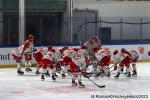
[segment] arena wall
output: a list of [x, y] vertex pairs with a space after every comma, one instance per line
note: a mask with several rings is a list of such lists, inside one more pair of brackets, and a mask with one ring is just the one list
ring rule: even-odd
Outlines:
[[[112, 51], [117, 50], [115, 49], [120, 50], [122, 48], [124, 48], [128, 50], [136, 50], [139, 54], [139, 61], [145, 62], [146, 61], [150, 61], [150, 56], [149, 58], [148, 53], [150, 46], [149, 44], [141, 44], [143, 45], [139, 44], [135, 44], [137, 45], [104, 45], [103, 48], [109, 48], [112, 54]], [[14, 61], [12, 56], [11, 54], [12, 50], [16, 47], [12, 47], [8, 48], [0, 48], [0, 68], [12, 67], [16, 67], [16, 65], [15, 61]], [[57, 48], [61, 48], [60, 46], [56, 46], [58, 47], [54, 47]], [[32, 63], [35, 64], [35, 63], [34, 59]], [[113, 58], [112, 59], [113, 61]], [[24, 63], [24, 60], [23, 61]]]
[[93, 0], [74, 0], [74, 1], [73, 5], [74, 9], [86, 10], [84, 9], [94, 10], [98, 11], [100, 17], [150, 17], [150, 1], [109, 1], [109, 0], [107, 1], [103, 0], [105, 1]]
[[[73, 6], [74, 10], [88, 11], [93, 11], [97, 12], [97, 14], [96, 16], [106, 22], [120, 22], [120, 21], [132, 23], [141, 23], [150, 22], [150, 1], [120, 1], [102, 0], [104, 1], [98, 0], [73, 0]], [[150, 24], [137, 25], [125, 24], [115, 24], [101, 23], [101, 27], [104, 27], [111, 28], [111, 39], [114, 40], [121, 40], [121, 39], [125, 40], [134, 39], [136, 40], [141, 39], [150, 39], [150, 33], [149, 35], [150, 29]], [[87, 33], [94, 33], [93, 29], [96, 29], [94, 28], [93, 28], [95, 24], [87, 24]], [[83, 22], [87, 20], [82, 19], [78, 19], [79, 21], [85, 23]], [[88, 21], [93, 21], [95, 20], [91, 18], [90, 17]], [[83, 29], [84, 31], [84, 26]], [[100, 27], [99, 25], [98, 27]]]

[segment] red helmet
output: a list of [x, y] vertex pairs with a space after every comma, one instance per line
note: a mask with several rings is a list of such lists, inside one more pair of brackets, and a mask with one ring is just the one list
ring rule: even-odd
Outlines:
[[28, 39], [29, 41], [33, 41], [34, 40], [34, 36], [30, 34], [29, 36], [28, 34]]
[[55, 53], [55, 49], [54, 49], [49, 50]]
[[49, 51], [53, 48], [52, 47], [51, 45], [47, 45], [49, 46], [47, 47]]
[[113, 56], [114, 55], [118, 54], [118, 50], [116, 50], [113, 52]]
[[77, 52], [79, 49], [80, 48], [74, 48], [73, 50]]
[[96, 47], [94, 47], [93, 50], [95, 52], [97, 52], [99, 49]]
[[66, 46], [65, 46], [61, 49], [66, 50], [70, 47]]
[[87, 49], [87, 47], [85, 46], [81, 46], [81, 49]]

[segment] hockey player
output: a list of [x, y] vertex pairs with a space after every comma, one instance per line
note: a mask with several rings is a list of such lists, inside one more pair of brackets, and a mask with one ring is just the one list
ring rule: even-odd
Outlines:
[[131, 63], [133, 72], [132, 70], [132, 76], [137, 76], [137, 72], [136, 63], [139, 57], [139, 54], [134, 50], [130, 50], [129, 52], [131, 56]]
[[[123, 49], [124, 53], [128, 54], [130, 58], [130, 63], [132, 67], [132, 76], [137, 76], [137, 74], [136, 63], [139, 57], [139, 54], [134, 50], [126, 51], [128, 50]], [[127, 72], [123, 73], [126, 74], [127, 74]], [[121, 70], [123, 71], [123, 67]]]
[[23, 75], [24, 73], [25, 72], [21, 71], [21, 66], [23, 55], [25, 51], [29, 46], [29, 43], [25, 43], [27, 44], [22, 45], [17, 48], [13, 49], [12, 54], [14, 60], [16, 61], [17, 65], [17, 73]]
[[72, 86], [77, 86], [77, 84], [75, 80], [77, 79], [78, 81], [79, 87], [82, 88], [86, 85], [84, 85], [82, 84], [81, 79], [82, 73], [84, 76], [84, 74], [86, 70], [86, 62], [85, 57], [81, 57], [83, 56], [79, 57], [76, 57], [72, 59], [73, 60], [69, 62], [68, 65], [72, 73]]
[[93, 47], [94, 48], [96, 47], [101, 48], [101, 42], [99, 38], [97, 37], [99, 36], [93, 36], [90, 40], [86, 41], [83, 45], [87, 47], [87, 49], [89, 56], [89, 61], [90, 59], [89, 63], [90, 65], [93, 61], [94, 55]]
[[43, 80], [46, 78], [44, 77], [45, 75], [46, 70], [50, 68], [51, 69], [52, 79], [54, 82], [56, 79], [56, 75], [55, 77], [56, 73], [56, 66], [55, 59], [56, 61], [55, 56], [56, 58], [55, 54], [55, 50], [54, 49], [50, 49], [52, 50], [50, 51], [45, 55], [43, 57], [41, 62], [43, 70], [42, 73], [41, 79]]
[[67, 64], [68, 66], [68, 64], [72, 59], [73, 58], [77, 56], [77, 52], [72, 48], [70, 48], [66, 49], [63, 53], [63, 60], [66, 66]]
[[117, 70], [117, 74], [116, 74], [115, 78], [119, 78], [119, 77], [121, 73], [121, 68], [124, 68], [124, 65], [126, 67], [127, 77], [131, 77], [130, 66], [130, 60], [131, 62], [130, 58], [130, 54], [128, 54], [124, 48], [122, 48], [120, 54], [119, 52], [120, 57], [119, 66]]
[[[37, 50], [34, 54], [34, 57], [37, 65], [36, 66], [36, 74], [40, 74], [39, 71], [39, 70], [41, 67], [42, 66], [41, 62], [43, 57], [46, 53], [52, 49], [52, 46], [49, 45], [49, 46], [45, 48], [41, 48]], [[48, 70], [47, 72], [46, 72], [48, 76], [49, 74]]]
[[102, 50], [97, 50], [95, 53], [95, 57], [98, 62], [97, 70], [97, 74], [96, 77], [100, 77], [98, 76], [104, 73], [107, 77], [110, 77], [110, 69], [109, 69], [111, 54], [110, 56], [110, 51], [106, 49]]
[[[64, 50], [63, 49], [65, 48], [59, 49], [60, 48], [55, 48], [55, 56], [56, 70], [57, 72], [62, 75], [62, 77], [63, 78], [65, 78], [65, 74], [64, 70], [62, 70], [63, 62], [62, 55], [62, 54]], [[62, 72], [62, 74], [61, 74], [61, 70]], [[57, 76], [57, 75], [56, 74], [56, 76]]]
[[69, 49], [64, 50], [62, 60], [63, 58], [63, 66], [64, 64], [63, 71], [64, 76], [68, 68], [68, 63], [71, 62], [73, 58], [77, 56], [77, 52], [72, 48], [67, 48]]
[[119, 51], [117, 50], [116, 49], [113, 53], [113, 57], [114, 65], [114, 71], [118, 70], [117, 69], [117, 67], [120, 61], [121, 56], [120, 55]]
[[24, 54], [25, 58], [25, 65], [27, 73], [28, 72], [33, 70], [29, 67], [31, 67], [32, 53], [36, 50], [34, 47], [33, 42], [34, 38], [33, 35], [29, 35], [28, 38], [24, 43], [24, 44], [28, 43], [29, 45], [29, 47], [25, 50]]
[[88, 64], [89, 60], [89, 55], [87, 51], [87, 47], [85, 46], [81, 46], [81, 47], [77, 52], [79, 57], [84, 57], [85, 59], [86, 66]]

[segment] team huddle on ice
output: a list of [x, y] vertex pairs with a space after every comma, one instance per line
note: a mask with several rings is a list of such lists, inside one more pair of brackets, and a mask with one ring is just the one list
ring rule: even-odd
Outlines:
[[[53, 47], [49, 45], [49, 46], [36, 49], [34, 48], [33, 43], [34, 38], [33, 35], [29, 35], [27, 40], [24, 42], [25, 43], [12, 51], [12, 55], [17, 64], [17, 73], [23, 75], [24, 73], [21, 69], [21, 64], [24, 56], [25, 60], [25, 71], [30, 72], [28, 71], [32, 71], [31, 66], [32, 66], [31, 62], [34, 58], [36, 62], [36, 75], [41, 74], [41, 80], [45, 80], [45, 75], [51, 76], [53, 81], [55, 81], [57, 77], [57, 74], [61, 74], [64, 79], [66, 75], [70, 75], [72, 78], [72, 86], [77, 86], [76, 80], [78, 80], [78, 83], [79, 87], [84, 87], [84, 83], [83, 85], [81, 79], [82, 76], [87, 78], [93, 76], [96, 78], [102, 77], [107, 76], [105, 77], [110, 77], [112, 71], [117, 71], [116, 75], [113, 77], [118, 78], [119, 78], [120, 74], [123, 73], [128, 77], [133, 77], [137, 76], [136, 63], [138, 59], [139, 55], [136, 51], [132, 50], [128, 51], [127, 50], [123, 48], [120, 50], [116, 50], [112, 52], [110, 52], [109, 48], [105, 48], [101, 47], [101, 43], [98, 37], [97, 36], [93, 36], [90, 40], [86, 41], [82, 46], [76, 47], [67, 47], [67, 46], [60, 48]], [[113, 67], [113, 70], [110, 70], [110, 63], [113, 60], [110, 58], [113, 58], [114, 65], [111, 68]], [[89, 66], [93, 66], [90, 69]], [[42, 69], [42, 71], [39, 70]], [[33, 59], [32, 57], [33, 54]]]

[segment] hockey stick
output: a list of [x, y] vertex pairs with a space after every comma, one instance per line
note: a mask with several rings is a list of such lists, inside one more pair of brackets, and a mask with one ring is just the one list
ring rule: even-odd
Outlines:
[[111, 68], [115, 66], [115, 64], [109, 67], [110, 68]]
[[[65, 72], [70, 76], [72, 75], [68, 72]], [[57, 71], [57, 73], [59, 73], [60, 75], [64, 75], [63, 74]]]
[[88, 77], [84, 76], [84, 75], [80, 68], [78, 67], [79, 70], [84, 77], [88, 79], [94, 84], [98, 87], [101, 88], [105, 88], [105, 85], [99, 85], [97, 84]]
[[[64, 72], [66, 73], [70, 76], [72, 76], [68, 71]], [[60, 75], [64, 75], [63, 74], [57, 71]], [[60, 67], [60, 68], [62, 71], [64, 70]]]
[[89, 78], [90, 77], [96, 72], [97, 65], [100, 64], [98, 62], [94, 65], [95, 64], [91, 64], [95, 66], [92, 67], [95, 68], [91, 71], [93, 72], [87, 73]]
[[101, 88], [105, 88], [105, 85], [99, 85], [97, 84], [88, 77], [85, 77], [88, 79], [94, 84], [98, 87]]

